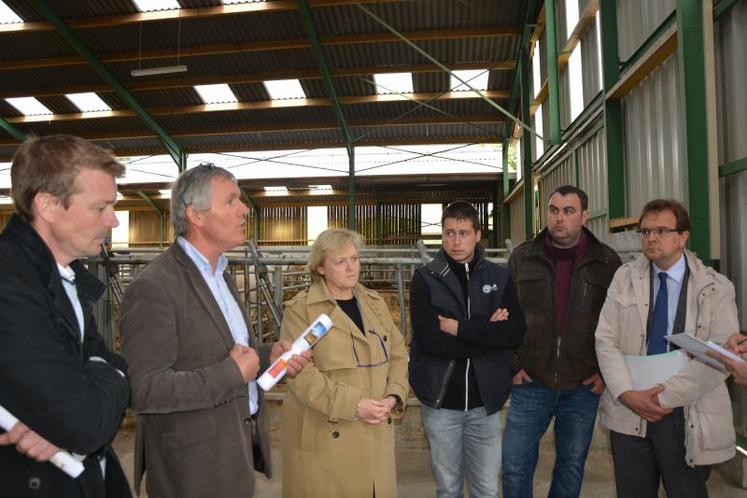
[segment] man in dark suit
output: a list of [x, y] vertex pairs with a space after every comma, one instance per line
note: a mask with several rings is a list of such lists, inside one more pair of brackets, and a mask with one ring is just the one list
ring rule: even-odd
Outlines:
[[[20, 420], [8, 432], [0, 433], [0, 496], [79, 497], [130, 497], [130, 490], [116, 456], [109, 445], [120, 423], [130, 395], [124, 360], [109, 351], [98, 332], [91, 308], [106, 288], [77, 259], [98, 254], [102, 242], [117, 223], [113, 207], [117, 197], [115, 179], [124, 173], [124, 167], [107, 151], [85, 140], [73, 136], [55, 135], [25, 140], [15, 154], [11, 168], [12, 195], [16, 211], [0, 238], [0, 398], [0, 405]], [[84, 466], [84, 472], [74, 479], [47, 461], [61, 449], [72, 451]]]
[[[263, 397], [254, 380], [258, 372], [291, 346], [288, 342], [255, 346], [250, 325], [235, 284], [226, 271], [227, 261], [223, 253], [243, 243], [247, 209], [242, 202], [236, 179], [227, 171], [210, 164], [202, 164], [183, 173], [173, 185], [171, 200], [171, 217], [177, 239], [171, 247], [142, 270], [125, 293], [122, 309], [122, 353], [129, 362], [134, 407], [138, 412], [135, 458], [135, 481], [137, 490], [147, 466], [147, 491], [151, 498], [175, 496], [182, 498], [251, 496], [254, 488], [254, 468], [270, 477], [271, 472]], [[289, 363], [289, 376], [303, 369], [307, 356], [294, 356]]]

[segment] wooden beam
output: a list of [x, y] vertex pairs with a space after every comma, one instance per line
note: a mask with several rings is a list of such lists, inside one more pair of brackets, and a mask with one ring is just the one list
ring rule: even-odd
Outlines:
[[[194, 8], [177, 9], [81, 19], [65, 19], [67, 25], [75, 29], [88, 29], [120, 26], [161, 21], [170, 21], [200, 19], [230, 15], [263, 13], [298, 10], [297, 0], [270, 0], [272, 1]], [[18, 32], [53, 31], [54, 27], [48, 22], [26, 22], [15, 24], [0, 24], [0, 33]], [[395, 3], [407, 0], [310, 0], [310, 6], [315, 7], [331, 7], [359, 4], [380, 3]]]
[[616, 100], [621, 99], [634, 88], [659, 65], [676, 51], [677, 47], [677, 27], [675, 23], [662, 35], [660, 39], [649, 48], [634, 65], [621, 74], [618, 82], [607, 94], [607, 99]]
[[[164, 116], [211, 112], [243, 111], [263, 109], [274, 109], [290, 107], [327, 107], [332, 105], [329, 98], [315, 98], [312, 99], [272, 100], [215, 104], [207, 104], [148, 108], [147, 112], [152, 116]], [[384, 102], [421, 101], [432, 101], [462, 99], [476, 99], [481, 98], [472, 92], [429, 92], [406, 94], [350, 96], [340, 98], [341, 103], [351, 105]], [[128, 109], [80, 113], [8, 117], [6, 121], [12, 124], [40, 122], [51, 122], [74, 121], [92, 119], [136, 117], [135, 111]], [[504, 99], [510, 97], [510, 92], [506, 90], [482, 91], [486, 97], [493, 99]]]
[[[334, 121], [318, 123], [289, 123], [254, 125], [244, 125], [219, 128], [211, 128], [170, 130], [169, 135], [173, 137], [220, 136], [276, 132], [294, 132], [337, 129], [338, 125]], [[438, 115], [430, 117], [409, 117], [394, 121], [390, 119], [358, 120], [349, 122], [350, 127], [408, 126], [461, 124], [465, 123], [482, 124], [493, 124], [505, 122], [505, 116], [497, 114], [474, 116], [451, 116]], [[90, 140], [142, 139], [153, 138], [153, 133], [146, 129], [111, 132], [103, 131], [76, 134], [78, 136]], [[11, 139], [0, 139], [0, 146], [18, 145], [18, 141]]]
[[[130, 83], [125, 87], [133, 92], [191, 87], [196, 85], [215, 84], [219, 83], [236, 84], [258, 83], [269, 80], [286, 79], [320, 79], [319, 71], [315, 70], [284, 70], [232, 75], [213, 75], [188, 78], [136, 81]], [[442, 70], [433, 64], [420, 64], [422, 65], [390, 66], [383, 67], [369, 66], [331, 69], [332, 76], [339, 77], [370, 76], [376, 73], [389, 73], [410, 72], [414, 73], [441, 72]], [[33, 90], [20, 90], [0, 91], [0, 99], [16, 97], [42, 97], [59, 96], [71, 93], [93, 92], [104, 93], [113, 91], [108, 85], [100, 84], [98, 85], [76, 85], [53, 88]], [[515, 60], [500, 61], [477, 63], [457, 63], [448, 65], [449, 70], [473, 70], [484, 69], [496, 71], [514, 70], [516, 64]]]
[[[101, 55], [99, 59], [103, 64], [176, 58], [178, 54], [181, 59], [199, 56], [211, 56], [238, 53], [261, 52], [283, 50], [309, 49], [311, 45], [307, 38], [264, 41], [252, 41], [230, 44], [209, 45], [197, 47], [172, 47], [139, 52], [132, 51]], [[504, 27], [474, 28], [451, 30], [432, 30], [403, 33], [406, 38], [414, 41], [515, 36], [520, 35], [520, 26], [506, 26]], [[64, 57], [5, 61], [0, 62], [0, 70], [14, 70], [87, 64], [84, 58], [75, 56]], [[402, 42], [394, 35], [387, 32], [350, 35], [341, 35], [322, 38], [320, 43], [324, 46], [389, 43]]]

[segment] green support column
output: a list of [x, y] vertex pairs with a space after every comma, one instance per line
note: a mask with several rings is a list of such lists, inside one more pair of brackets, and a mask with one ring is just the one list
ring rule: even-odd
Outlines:
[[702, 0], [677, 0], [677, 31], [681, 108], [685, 166], [688, 172], [689, 210], [692, 228], [689, 241], [690, 248], [704, 261], [710, 262], [714, 256], [711, 251], [711, 226], [710, 219], [711, 179], [709, 151], [709, 136], [706, 56], [704, 30], [704, 22], [712, 23], [711, 17], [704, 19], [703, 4]]
[[97, 73], [127, 105], [131, 109], [135, 112], [144, 124], [157, 136], [179, 168], [179, 172], [183, 171], [186, 166], [186, 155], [179, 146], [154, 119], [150, 116], [142, 105], [129, 92], [106, 66], [100, 62], [96, 56], [77, 34], [65, 23], [49, 5], [46, 0], [31, 0], [35, 10], [44, 16], [54, 27], [56, 32], [84, 58], [91, 69]]
[[[524, 205], [526, 240], [532, 237], [534, 231], [533, 222], [533, 190], [532, 167], [532, 137], [528, 131], [524, 128], [522, 140], [523, 144], [522, 162], [524, 189]], [[533, 98], [529, 82], [529, 66], [528, 47], [521, 47], [519, 59], [519, 66], [521, 86], [521, 115], [524, 122], [528, 123], [530, 115], [530, 103]]]
[[[625, 194], [623, 124], [622, 106], [619, 100], [605, 99], [605, 137], [607, 161], [608, 205], [609, 219], [625, 217]], [[616, 11], [616, 0], [602, 0], [600, 6], [601, 33], [603, 72], [603, 87], [605, 94], [614, 87], [619, 79], [619, 60]]]
[[348, 196], [348, 229], [356, 230], [355, 207], [355, 161], [354, 146], [350, 131], [343, 113], [341, 104], [335, 90], [331, 74], [327, 65], [313, 21], [307, 0], [299, 0], [298, 2], [301, 18], [305, 26], [318, 67], [321, 73], [326, 92], [331, 100], [333, 109], [344, 140], [349, 159]]
[[0, 128], [4, 129], [7, 132], [15, 139], [22, 142], [26, 139], [26, 135], [4, 119], [0, 116]]
[[554, 0], [545, 0], [545, 13], [546, 21], [545, 25], [546, 33], [548, 83], [549, 97], [550, 139], [552, 144], [560, 144], [561, 140], [560, 114], [559, 105], [559, 86], [558, 77], [559, 71], [555, 11], [555, 7]]

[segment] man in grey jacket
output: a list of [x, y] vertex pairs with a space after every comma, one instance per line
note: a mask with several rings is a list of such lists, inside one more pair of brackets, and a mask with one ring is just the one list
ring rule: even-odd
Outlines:
[[[150, 497], [220, 497], [253, 496], [254, 469], [271, 476], [264, 397], [254, 381], [259, 371], [291, 346], [288, 342], [257, 346], [244, 308], [235, 284], [226, 271], [228, 262], [223, 253], [243, 243], [247, 208], [242, 202], [236, 180], [230, 172], [210, 164], [202, 164], [181, 174], [172, 188], [171, 216], [177, 238], [173, 245], [141, 271], [126, 292], [122, 306], [122, 353], [131, 363], [132, 406], [138, 413], [134, 476], [137, 490], [147, 464], [147, 490]], [[287, 370], [291, 376], [300, 371], [309, 355], [291, 357]]]
[[658, 199], [647, 203], [639, 220], [643, 255], [618, 269], [610, 286], [596, 332], [596, 348], [598, 360], [607, 389], [603, 397], [601, 422], [610, 430], [618, 498], [656, 498], [661, 480], [669, 498], [709, 496], [706, 485], [711, 465], [727, 460], [735, 455], [735, 441], [730, 400], [724, 381], [727, 374], [694, 359], [686, 360], [684, 366], [666, 380], [647, 389], [635, 389], [632, 382], [637, 373], [628, 367], [626, 355], [650, 357], [673, 349], [664, 338], [668, 334], [687, 333], [706, 341], [723, 343], [739, 329], [733, 284], [725, 277], [703, 263], [685, 247], [690, 231], [690, 219], [682, 204], [672, 200]]

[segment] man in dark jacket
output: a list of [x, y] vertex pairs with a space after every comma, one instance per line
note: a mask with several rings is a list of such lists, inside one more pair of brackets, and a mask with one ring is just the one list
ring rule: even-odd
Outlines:
[[[115, 178], [124, 174], [124, 167], [107, 151], [77, 137], [57, 135], [26, 140], [15, 154], [11, 168], [12, 195], [16, 210], [0, 238], [0, 404], [19, 420], [9, 431], [0, 433], [0, 496], [79, 497], [130, 497], [129, 486], [115, 454], [109, 446], [121, 421], [130, 394], [123, 359], [108, 350], [92, 317], [92, 305], [102, 296], [105, 286], [85, 269], [78, 258], [96, 255], [109, 230], [117, 225], [113, 207], [117, 197]], [[47, 461], [60, 450], [69, 450], [84, 466], [83, 473], [74, 479]]]
[[579, 495], [583, 478], [584, 466], [592, 436], [599, 400], [604, 388], [594, 349], [595, 342], [594, 333], [609, 284], [621, 261], [613, 250], [599, 241], [583, 226], [589, 217], [587, 193], [569, 185], [557, 188], [548, 200], [548, 226], [533, 239], [516, 248], [508, 262], [517, 285], [521, 305], [525, 313], [527, 326], [526, 338], [515, 357], [513, 385], [504, 441], [503, 468], [503, 491], [506, 498], [531, 497], [533, 477], [537, 462], [539, 443], [551, 420], [555, 417], [555, 444], [556, 460], [549, 497], [571, 497]]
[[477, 211], [469, 203], [458, 201], [447, 206], [442, 216], [443, 244], [438, 256], [430, 263], [416, 271], [411, 284], [411, 318], [414, 332], [410, 351], [409, 380], [413, 390], [420, 401], [423, 420], [430, 446], [432, 467], [437, 483], [438, 498], [462, 496], [463, 480], [466, 472], [471, 497], [497, 497], [501, 458], [501, 423], [499, 411], [510, 391], [512, 350], [522, 343], [525, 325], [517, 294], [508, 269], [486, 260], [478, 243], [481, 238]]

